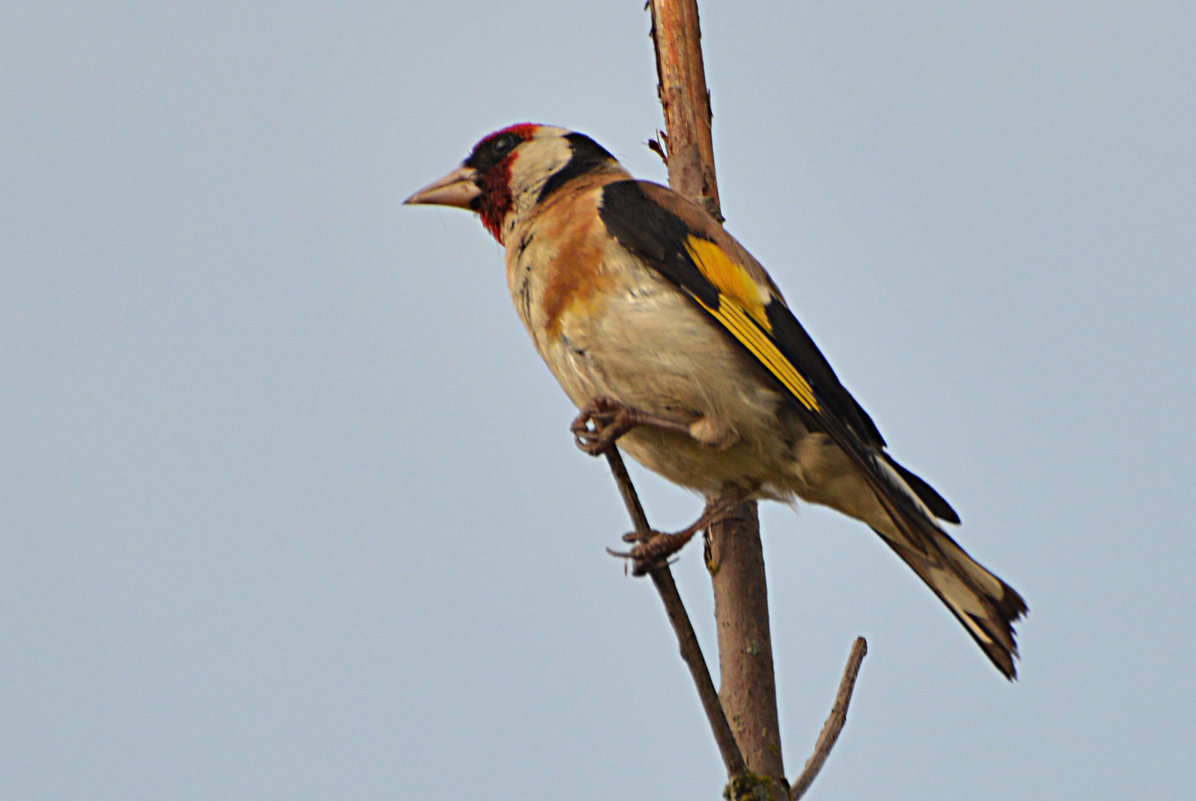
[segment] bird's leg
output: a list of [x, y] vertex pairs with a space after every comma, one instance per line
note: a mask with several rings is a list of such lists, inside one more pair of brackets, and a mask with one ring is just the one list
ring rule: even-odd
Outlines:
[[600, 395], [585, 406], [571, 424], [571, 431], [579, 448], [590, 455], [597, 456], [607, 452], [622, 435], [640, 426], [649, 426], [690, 435], [690, 425], [681, 421], [626, 406], [611, 398]]
[[626, 542], [638, 542], [629, 552], [621, 553], [611, 551], [612, 555], [628, 558], [633, 564], [632, 571], [633, 575], [641, 576], [646, 574], [654, 564], [667, 560], [681, 549], [700, 531], [705, 529], [718, 520], [735, 506], [745, 496], [741, 491], [722, 494], [708, 501], [701, 515], [693, 524], [682, 530], [671, 534], [653, 530], [650, 538], [641, 542], [639, 535], [633, 532], [623, 536]]

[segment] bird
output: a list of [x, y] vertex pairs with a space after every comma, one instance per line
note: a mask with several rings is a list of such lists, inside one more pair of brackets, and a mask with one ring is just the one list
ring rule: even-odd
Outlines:
[[1017, 678], [1015, 622], [1029, 611], [1022, 595], [971, 557], [944, 529], [943, 524], [960, 524], [959, 515], [931, 485], [895, 461], [874, 421], [841, 382], [762, 265], [701, 206], [663, 185], [636, 179], [605, 148], [585, 134], [550, 125], [519, 122], [483, 137], [460, 166], [407, 198], [405, 204], [456, 207], [477, 213], [484, 228], [504, 247], [507, 284], [514, 306], [538, 353], [580, 413], [573, 429], [581, 448], [597, 455], [616, 438], [620, 448], [648, 469], [707, 498], [707, 511], [718, 507], [718, 499], [769, 499], [825, 505], [866, 524], [928, 585], [1007, 680]]

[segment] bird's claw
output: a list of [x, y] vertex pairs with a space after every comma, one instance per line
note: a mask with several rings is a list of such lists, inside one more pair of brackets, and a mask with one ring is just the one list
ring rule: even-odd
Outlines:
[[655, 566], [667, 561], [677, 553], [700, 531], [708, 531], [711, 525], [724, 518], [738, 500], [738, 495], [732, 495], [710, 502], [697, 521], [688, 527], [672, 534], [650, 529], [645, 536], [633, 531], [623, 535], [622, 540], [627, 543], [636, 543], [628, 552], [618, 552], [608, 549], [608, 553], [617, 557], [627, 559], [632, 565], [632, 574], [636, 576], [646, 575]]
[[692, 532], [684, 531], [673, 534], [652, 530], [645, 541], [638, 533], [633, 532], [623, 535], [624, 542], [637, 543], [628, 551], [617, 551], [607, 548], [610, 555], [627, 560], [631, 565], [631, 573], [635, 576], [643, 576], [662, 563], [667, 563], [693, 536]]
[[578, 448], [595, 457], [608, 452], [619, 438], [639, 426], [650, 426], [661, 430], [690, 435], [690, 424], [672, 417], [627, 406], [610, 397], [599, 396], [583, 407], [570, 426]]
[[578, 448], [592, 456], [599, 456], [609, 451], [619, 437], [638, 425], [634, 414], [623, 405], [608, 397], [598, 397], [584, 407], [573, 421], [570, 428]]

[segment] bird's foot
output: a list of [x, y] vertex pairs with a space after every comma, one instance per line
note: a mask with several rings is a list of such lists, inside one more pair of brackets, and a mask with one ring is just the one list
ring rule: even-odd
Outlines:
[[624, 405], [610, 397], [599, 396], [582, 408], [570, 427], [575, 439], [575, 444], [583, 451], [593, 456], [599, 456], [609, 451], [620, 437], [638, 427], [646, 425], [689, 434], [689, 426], [685, 423]]
[[632, 575], [639, 576], [647, 574], [654, 566], [667, 561], [678, 552], [697, 534], [722, 518], [740, 499], [732, 497], [725, 497], [708, 503], [701, 516], [691, 525], [675, 533], [668, 533], [652, 530], [646, 539], [636, 532], [627, 533], [622, 539], [627, 543], [637, 543], [629, 552], [618, 552], [607, 549], [611, 555], [629, 560], [632, 565]]

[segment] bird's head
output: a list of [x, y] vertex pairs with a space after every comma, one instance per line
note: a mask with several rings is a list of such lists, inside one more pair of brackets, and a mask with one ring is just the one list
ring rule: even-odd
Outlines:
[[612, 155], [587, 136], [562, 128], [522, 122], [494, 132], [478, 142], [461, 166], [407, 198], [405, 203], [452, 206], [477, 212], [488, 231], [501, 243], [518, 218], [532, 208], [537, 202], [570, 179], [601, 169], [622, 169]]

